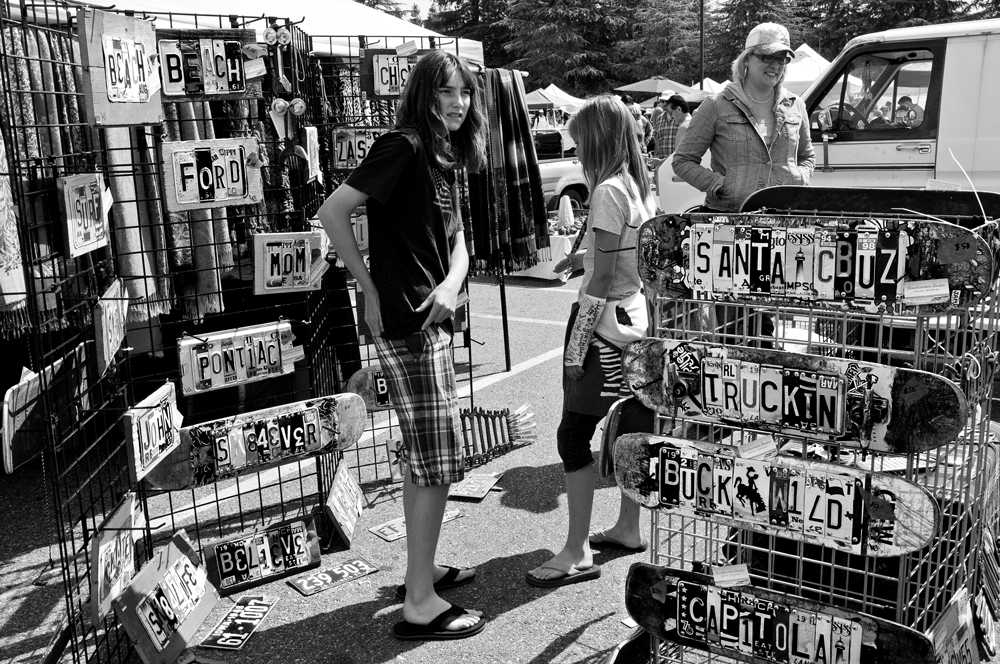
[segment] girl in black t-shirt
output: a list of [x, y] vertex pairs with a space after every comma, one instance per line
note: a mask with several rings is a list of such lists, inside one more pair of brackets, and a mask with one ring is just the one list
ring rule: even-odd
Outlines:
[[[394, 626], [394, 636], [403, 639], [447, 639], [471, 636], [486, 627], [482, 613], [451, 605], [436, 593], [473, 580], [476, 570], [435, 565], [434, 559], [449, 486], [464, 477], [464, 463], [452, 351], [452, 320], [469, 263], [455, 187], [457, 167], [478, 171], [485, 162], [485, 132], [476, 77], [458, 57], [436, 49], [422, 56], [410, 72], [397, 113], [396, 127], [374, 143], [364, 161], [324, 204], [318, 213], [334, 247], [366, 296], [365, 319], [374, 339], [403, 437], [404, 510], [407, 535], [407, 567], [404, 585], [396, 589], [403, 602], [403, 620]], [[365, 265], [351, 228], [350, 213], [365, 203], [370, 231], [370, 268]]]

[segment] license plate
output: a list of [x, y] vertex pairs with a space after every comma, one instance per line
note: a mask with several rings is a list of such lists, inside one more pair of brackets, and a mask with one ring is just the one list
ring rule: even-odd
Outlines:
[[320, 562], [318, 546], [311, 520], [292, 520], [239, 539], [219, 543], [209, 548], [207, 565], [212, 574], [212, 579], [221, 591], [228, 592], [241, 587], [253, 585], [263, 580], [316, 566]]
[[277, 602], [277, 598], [271, 598], [264, 596], [245, 596], [240, 598], [206, 638], [199, 644], [204, 647], [231, 650], [238, 650], [243, 647]]
[[145, 103], [151, 98], [148, 78], [151, 74], [144, 45], [126, 37], [120, 37], [104, 34], [102, 38], [104, 57], [104, 69], [108, 101], [115, 103]]
[[367, 155], [369, 150], [376, 139], [387, 131], [387, 129], [337, 129], [335, 133], [335, 151], [334, 168], [343, 169], [352, 169], [359, 165]]
[[183, 394], [188, 395], [261, 380], [294, 371], [294, 361], [303, 355], [302, 346], [293, 346], [290, 324], [286, 322], [275, 324], [264, 324], [207, 334], [201, 337], [183, 337], [178, 342], [178, 351], [181, 368]]
[[413, 65], [408, 57], [404, 57], [388, 54], [373, 54], [374, 91], [376, 96], [384, 96], [395, 97], [399, 96], [406, 81]]
[[262, 200], [262, 183], [260, 174], [259, 145], [255, 138], [224, 139], [164, 142], [161, 149], [165, 168], [165, 200], [167, 208], [170, 212], [237, 205], [253, 204]]
[[63, 190], [69, 247], [69, 252], [72, 257], [77, 257], [108, 244], [108, 226], [107, 217], [109, 210], [105, 208], [103, 197], [103, 177], [99, 174], [82, 174], [61, 179], [60, 184]]
[[247, 90], [241, 42], [233, 40], [203, 39], [163, 39], [158, 42], [163, 93], [167, 96], [182, 97], [206, 95], [212, 96], [241, 93]]
[[362, 558], [355, 558], [328, 569], [314, 572], [308, 575], [288, 580], [287, 583], [305, 596], [310, 596], [378, 571], [377, 567]]
[[135, 481], [145, 477], [154, 467], [180, 444], [178, 413], [176, 405], [176, 389], [173, 382], [167, 382], [125, 413], [125, 423], [129, 446], [132, 452], [130, 470]]
[[137, 614], [139, 620], [157, 651], [162, 651], [175, 631], [164, 621], [159, 607], [155, 606], [156, 601], [152, 593], [138, 603]]

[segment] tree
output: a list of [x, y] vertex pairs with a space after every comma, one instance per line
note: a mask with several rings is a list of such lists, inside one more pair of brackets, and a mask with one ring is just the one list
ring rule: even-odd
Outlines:
[[636, 29], [634, 36], [618, 44], [619, 60], [632, 66], [625, 65], [624, 69], [633, 81], [657, 75], [662, 75], [684, 83], [698, 82], [700, 51], [698, 23], [699, 0], [648, 0], [634, 9]]
[[507, 50], [516, 57], [512, 66], [529, 71], [530, 85], [542, 85], [554, 82], [578, 94], [603, 92], [627, 81], [628, 71], [619, 58], [618, 43], [633, 38], [632, 27], [634, 23], [633, 3], [626, 0], [512, 0], [509, 15], [505, 23], [512, 35]]
[[413, 3], [409, 11], [407, 16], [405, 17], [407, 21], [416, 25], [422, 25], [423, 21], [420, 8], [417, 3]]
[[396, 0], [357, 0], [360, 4], [383, 11], [397, 17], [402, 18], [403, 12]]
[[504, 47], [510, 33], [503, 22], [507, 16], [507, 0], [438, 0], [430, 8], [424, 26], [445, 35], [472, 39], [483, 43], [484, 55], [487, 66], [494, 67], [506, 66], [511, 57]]

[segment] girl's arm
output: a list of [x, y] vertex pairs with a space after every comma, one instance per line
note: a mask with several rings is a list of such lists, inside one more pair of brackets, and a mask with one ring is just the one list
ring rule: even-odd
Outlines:
[[342, 184], [331, 194], [318, 211], [318, 215], [334, 249], [358, 283], [366, 298], [365, 319], [373, 336], [381, 336], [382, 330], [379, 295], [359, 249], [351, 225], [350, 217], [352, 212], [368, 199], [366, 194], [347, 184]]
[[445, 279], [435, 287], [416, 311], [430, 310], [421, 328], [426, 329], [431, 325], [452, 318], [457, 307], [457, 299], [469, 267], [469, 257], [464, 235], [461, 226], [452, 239], [453, 246], [450, 255], [450, 267]]

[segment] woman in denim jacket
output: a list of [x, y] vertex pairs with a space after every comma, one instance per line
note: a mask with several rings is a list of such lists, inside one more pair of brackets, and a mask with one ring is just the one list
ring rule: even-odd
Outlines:
[[[737, 211], [745, 199], [756, 190], [772, 185], [808, 185], [814, 165], [814, 155], [807, 113], [802, 99], [782, 87], [786, 65], [794, 57], [787, 29], [776, 23], [762, 23], [749, 32], [744, 50], [732, 64], [732, 79], [718, 95], [705, 101], [693, 116], [690, 125], [674, 155], [672, 165], [676, 175], [698, 189], [707, 193], [705, 207], [710, 211]], [[701, 158], [707, 149], [711, 149], [711, 171], [701, 166]]]

